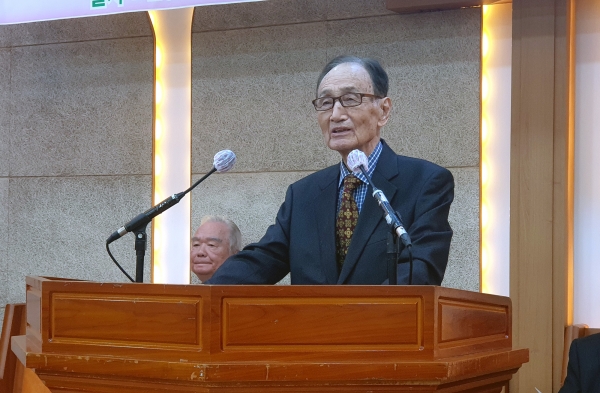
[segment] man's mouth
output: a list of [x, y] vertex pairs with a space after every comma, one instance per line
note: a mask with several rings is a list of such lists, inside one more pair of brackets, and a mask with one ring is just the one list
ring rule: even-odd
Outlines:
[[335, 127], [337, 128], [333, 128], [331, 131], [332, 134], [338, 134], [351, 131], [351, 129], [346, 127]]

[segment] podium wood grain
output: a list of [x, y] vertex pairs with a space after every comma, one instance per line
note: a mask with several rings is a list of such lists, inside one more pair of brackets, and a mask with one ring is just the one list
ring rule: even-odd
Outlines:
[[52, 391], [127, 392], [155, 391], [242, 392], [341, 392], [456, 391], [498, 392], [528, 358], [528, 350], [512, 350], [511, 306], [509, 298], [431, 286], [211, 286], [144, 284], [110, 284], [35, 277], [27, 277], [27, 336], [13, 338], [13, 348], [21, 361], [35, 371]]

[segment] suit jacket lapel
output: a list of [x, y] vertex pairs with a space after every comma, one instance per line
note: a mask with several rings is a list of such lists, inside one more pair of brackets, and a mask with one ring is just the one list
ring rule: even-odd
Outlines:
[[[323, 177], [323, 181], [319, 184], [321, 191], [314, 200], [314, 208], [315, 220], [318, 224], [317, 227], [317, 240], [320, 253], [321, 265], [328, 284], [333, 285], [338, 281], [338, 272], [336, 260], [335, 222], [338, 191], [337, 185], [339, 174], [339, 165], [336, 170], [330, 171], [334, 173], [328, 173]], [[308, 247], [316, 247], [316, 243], [312, 243]]]
[[[346, 258], [338, 280], [338, 284], [343, 284], [348, 278], [361, 257], [365, 248], [378, 225], [387, 225], [384, 220], [383, 213], [376, 200], [372, 195], [372, 190], [370, 186], [365, 198]], [[389, 200], [393, 201], [397, 191], [397, 187], [389, 181], [396, 176], [398, 172], [395, 153], [382, 141], [383, 145], [383, 149], [372, 177], [373, 182], [377, 188], [381, 189]], [[370, 258], [366, 256], [361, 259]]]

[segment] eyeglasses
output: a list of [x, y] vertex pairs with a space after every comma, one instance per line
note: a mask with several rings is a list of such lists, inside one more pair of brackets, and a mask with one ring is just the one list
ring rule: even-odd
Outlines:
[[347, 93], [343, 95], [338, 97], [324, 97], [318, 98], [312, 101], [314, 106], [317, 111], [325, 111], [333, 108], [336, 100], [338, 100], [343, 107], [353, 107], [361, 105], [363, 97], [382, 98], [382, 97], [371, 94], [361, 93]]

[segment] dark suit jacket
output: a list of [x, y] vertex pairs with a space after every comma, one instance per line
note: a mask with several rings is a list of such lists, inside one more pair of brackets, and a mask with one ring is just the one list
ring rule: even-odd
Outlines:
[[[258, 242], [247, 246], [239, 253], [229, 258], [206, 284], [259, 284], [276, 283], [291, 271], [291, 284], [361, 284], [378, 285], [387, 280], [386, 255], [387, 234], [390, 230], [383, 218], [382, 211], [369, 191], [365, 199], [345, 261], [339, 273], [336, 262], [335, 228], [339, 175], [339, 164], [310, 175], [289, 186], [285, 200], [278, 212], [275, 224], [270, 226], [262, 239]], [[412, 250], [414, 261], [413, 284], [441, 284], [447, 263], [452, 233], [448, 220], [449, 209], [453, 198], [454, 181], [451, 173], [446, 169], [426, 161], [397, 155], [383, 141], [383, 149], [372, 177], [374, 184], [384, 192], [391, 204], [400, 214], [404, 225], [412, 240]], [[398, 269], [398, 284], [408, 283], [408, 263], [401, 263]], [[401, 262], [408, 261], [408, 253], [404, 250], [400, 254]]]
[[569, 352], [569, 358], [566, 378], [563, 386], [558, 393], [596, 393], [600, 392], [600, 334], [594, 334], [587, 337], [574, 340], [571, 345]]

